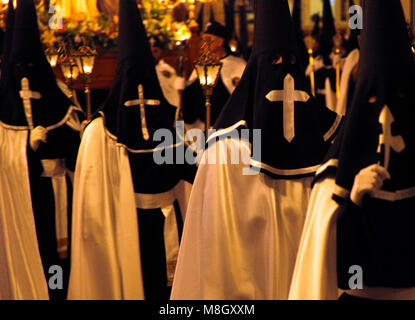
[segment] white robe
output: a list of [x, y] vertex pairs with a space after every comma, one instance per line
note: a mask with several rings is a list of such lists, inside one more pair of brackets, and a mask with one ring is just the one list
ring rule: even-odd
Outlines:
[[85, 130], [79, 151], [74, 181], [71, 270], [68, 299], [144, 299], [142, 278], [137, 216], [135, 196], [127, 150], [118, 144], [109, 134], [104, 127], [103, 117], [94, 120]]
[[360, 57], [360, 53], [359, 49], [354, 49], [356, 50], [351, 51], [347, 58], [346, 58], [342, 73], [340, 84], [340, 89], [339, 98], [336, 107], [334, 111], [338, 114], [342, 115], [346, 115], [348, 101], [349, 91], [349, 84], [350, 78], [355, 67], [359, 63]]
[[[127, 148], [117, 143], [116, 138], [105, 129], [103, 117], [94, 120], [85, 130], [79, 150], [74, 180], [71, 270], [69, 286], [68, 299], [79, 300], [141, 300], [145, 298], [143, 285], [138, 222], [137, 215], [137, 195], [134, 190]], [[140, 208], [161, 208], [166, 217], [164, 232], [167, 262], [176, 261], [179, 241], [175, 221], [173, 203], [177, 198], [184, 219], [186, 213], [187, 197], [190, 185], [182, 181], [174, 189], [166, 193], [168, 200], [158, 200], [150, 195], [140, 198]], [[174, 275], [174, 270], [168, 269], [168, 275]], [[166, 202], [163, 206], [160, 202]]]
[[0, 300], [45, 300], [49, 299], [47, 284], [44, 274], [38, 246], [34, 217], [32, 207], [27, 158], [26, 154], [28, 137], [28, 130], [16, 130], [0, 125], [0, 226]]
[[[187, 213], [172, 292], [171, 298], [177, 300], [206, 300], [283, 299], [287, 298], [291, 278], [309, 197], [312, 177], [295, 180], [275, 180], [261, 173], [254, 175], [243, 175], [242, 170], [250, 165], [233, 165], [228, 161], [223, 164], [208, 164], [201, 162], [193, 188]], [[209, 154], [214, 149], [220, 157], [230, 159], [230, 151], [235, 149], [249, 154], [249, 144], [235, 139], [228, 139], [216, 143], [208, 149]]]
[[[32, 204], [27, 156], [27, 147], [29, 132], [29, 127], [22, 127], [10, 126], [0, 122], [0, 300], [49, 300], [47, 281], [45, 277], [39, 250]], [[71, 107], [63, 119], [58, 123], [46, 128], [49, 132], [65, 124], [77, 132], [80, 126], [78, 118], [75, 112], [76, 107]], [[56, 193], [55, 205], [60, 202]], [[66, 197], [66, 189], [61, 192]], [[66, 206], [63, 210], [66, 216]]]
[[[331, 198], [336, 188], [335, 178], [331, 177], [327, 177], [316, 183], [312, 191], [309, 206], [296, 262], [289, 295], [289, 300], [336, 300], [345, 292], [338, 288], [337, 275], [337, 218], [341, 207]], [[415, 288], [398, 289], [388, 288], [376, 288], [364, 287], [364, 290], [353, 290], [347, 291], [347, 293], [371, 299], [392, 300], [411, 300], [415, 299]]]
[[332, 198], [335, 187], [335, 178], [329, 177], [316, 183], [312, 191], [306, 219], [296, 262], [289, 295], [289, 300], [334, 300], [338, 299], [339, 293], [337, 283], [337, 255], [336, 224], [339, 206]]

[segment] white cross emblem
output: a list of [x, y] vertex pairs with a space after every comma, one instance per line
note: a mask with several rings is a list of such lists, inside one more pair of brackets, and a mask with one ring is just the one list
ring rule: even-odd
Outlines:
[[294, 109], [296, 101], [303, 102], [307, 102], [310, 97], [306, 92], [302, 91], [295, 90], [295, 85], [294, 78], [288, 73], [284, 80], [284, 90], [274, 90], [269, 92], [266, 97], [269, 101], [274, 102], [279, 101], [283, 101], [283, 118], [284, 136], [287, 141], [290, 142], [294, 139], [295, 135], [295, 124]]
[[38, 100], [42, 97], [40, 93], [38, 92], [31, 91], [30, 88], [29, 80], [26, 78], [22, 78], [21, 82], [21, 86], [20, 97], [22, 98], [23, 102], [25, 115], [30, 129], [34, 129], [33, 117], [32, 112], [31, 99], [35, 99]]
[[390, 150], [392, 149], [398, 153], [402, 152], [405, 148], [405, 143], [402, 136], [392, 136], [392, 132], [391, 127], [392, 124], [395, 120], [388, 106], [385, 105], [380, 114], [378, 122], [382, 124], [383, 134], [380, 135], [379, 140], [379, 144], [378, 153], [382, 152], [381, 151], [381, 145], [384, 145], [384, 167], [387, 171], [389, 167], [390, 157]]
[[144, 99], [144, 90], [142, 85], [141, 83], [138, 87], [138, 99], [136, 100], [128, 101], [123, 104], [127, 107], [138, 106], [140, 106], [140, 111], [141, 125], [143, 137], [146, 141], [150, 138], [147, 126], [146, 118], [145, 113], [145, 106], [156, 106], [160, 105], [160, 101], [158, 100]]

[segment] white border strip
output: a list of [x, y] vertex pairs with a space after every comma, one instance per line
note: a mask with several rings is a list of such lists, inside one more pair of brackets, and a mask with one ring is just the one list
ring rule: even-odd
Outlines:
[[338, 159], [330, 159], [325, 163], [319, 167], [319, 168], [316, 172], [316, 176], [318, 176], [322, 174], [328, 167], [338, 167], [339, 161]]
[[340, 124], [343, 117], [342, 115], [337, 115], [337, 116], [332, 126], [327, 132], [324, 136], [324, 141], [326, 141], [327, 142], [334, 134], [338, 128]]
[[[80, 110], [79, 109], [79, 108], [75, 106], [71, 106], [68, 110], [66, 114], [62, 120], [55, 124], [45, 128], [47, 129], [45, 130], [49, 131], [53, 130], [61, 126], [67, 122], [72, 114], [72, 112]], [[0, 122], [0, 126], [4, 127], [5, 129], [9, 129], [19, 131], [30, 130], [30, 127], [28, 126], [17, 126], [9, 125], [1, 121]]]
[[247, 122], [244, 120], [242, 120], [229, 127], [224, 129], [222, 129], [214, 133], [210, 136], [209, 137], [206, 143], [208, 144], [210, 141], [211, 140], [218, 137], [219, 136], [226, 134], [236, 129], [241, 126], [247, 126]]
[[153, 149], [139, 150], [132, 149], [128, 147], [124, 144], [120, 143], [117, 142], [117, 137], [110, 132], [105, 125], [105, 114], [101, 111], [98, 112], [102, 116], [104, 124], [104, 128], [105, 132], [110, 139], [116, 142], [116, 146], [119, 147], [123, 148], [132, 153], [135, 154], [152, 153], [160, 151], [165, 149], [169, 149], [174, 148], [180, 146], [184, 144], [184, 140], [176, 144], [164, 147], [157, 148]]
[[374, 198], [393, 202], [408, 199], [414, 197], [415, 197], [415, 187], [411, 187], [413, 188], [404, 189], [395, 191], [396, 192], [391, 192], [380, 190], [376, 192], [371, 196]]
[[316, 171], [320, 166], [320, 165], [309, 167], [297, 169], [278, 169], [270, 166], [262, 162], [260, 162], [251, 158], [250, 162], [252, 166], [266, 170], [272, 173], [277, 175], [288, 176], [302, 175], [304, 174], [315, 173]]

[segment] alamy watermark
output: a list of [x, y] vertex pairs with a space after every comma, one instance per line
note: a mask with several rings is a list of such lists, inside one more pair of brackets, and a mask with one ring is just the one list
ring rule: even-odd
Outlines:
[[363, 9], [361, 6], [357, 5], [354, 5], [349, 8], [350, 19], [349, 20], [349, 28], [352, 30], [360, 29], [361, 31], [363, 28]]
[[348, 284], [350, 289], [353, 290], [362, 290], [363, 288], [363, 270], [361, 266], [357, 265], [352, 265], [349, 269], [348, 273], [353, 275], [349, 278]]
[[[244, 175], [254, 175], [259, 173], [259, 169], [249, 167], [252, 156], [257, 161], [261, 161], [261, 130], [257, 129], [251, 130], [247, 129], [235, 130], [223, 130], [216, 136], [216, 130], [209, 130], [209, 135], [210, 139], [206, 142], [205, 133], [199, 129], [191, 129], [185, 132], [183, 120], [176, 122], [176, 131], [175, 136], [170, 129], [159, 129], [154, 133], [153, 140], [157, 142], [161, 142], [155, 149], [153, 153], [153, 159], [155, 163], [159, 165], [170, 164], [188, 164], [192, 165], [197, 163], [208, 164], [242, 164], [247, 166], [242, 169]], [[227, 145], [226, 152], [219, 150], [214, 146], [219, 139], [222, 141], [232, 141]], [[235, 143], [235, 141], [243, 141], [247, 143]]]

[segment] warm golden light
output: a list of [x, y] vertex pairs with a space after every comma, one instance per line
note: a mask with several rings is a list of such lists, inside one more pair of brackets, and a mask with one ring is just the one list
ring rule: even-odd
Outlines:
[[199, 59], [195, 61], [194, 65], [198, 78], [200, 84], [203, 90], [206, 99], [205, 103], [206, 109], [206, 122], [205, 133], [206, 139], [209, 135], [209, 131], [211, 127], [211, 102], [210, 100], [213, 94], [213, 90], [217, 84], [221, 70], [223, 65], [222, 62], [213, 55], [210, 49], [210, 46], [213, 40], [207, 39], [203, 42], [201, 49], [201, 55]]
[[229, 45], [231, 52], [236, 53], [238, 50], [238, 42], [234, 39], [230, 41], [229, 44]]
[[65, 63], [61, 64], [61, 69], [64, 76], [66, 80], [74, 81], [78, 78], [79, 74], [79, 70], [78, 66], [69, 62], [67, 63]]
[[53, 69], [55, 67], [57, 66], [58, 57], [57, 53], [56, 55], [47, 56], [48, 61]]
[[48, 61], [52, 68], [54, 68], [57, 66], [59, 57], [59, 52], [54, 48], [47, 48], [49, 49], [45, 50], [45, 54]]
[[87, 75], [91, 75], [93, 72], [94, 67], [95, 63], [95, 56], [85, 56], [81, 57], [79, 55], [76, 59], [76, 62], [79, 69], [81, 73]]

